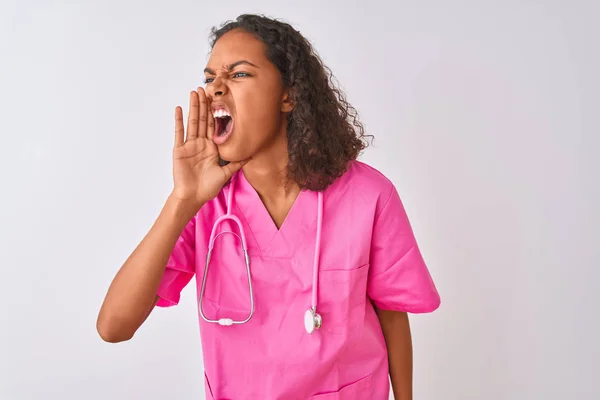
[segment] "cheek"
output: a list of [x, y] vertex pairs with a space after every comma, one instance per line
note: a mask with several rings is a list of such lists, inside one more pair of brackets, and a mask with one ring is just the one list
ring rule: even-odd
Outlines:
[[236, 100], [236, 110], [239, 114], [241, 124], [243, 124], [243, 130], [255, 136], [269, 136], [279, 129], [281, 119], [280, 100], [277, 96], [275, 90], [271, 93], [266, 93], [264, 88], [259, 91], [254, 91], [246, 92]]

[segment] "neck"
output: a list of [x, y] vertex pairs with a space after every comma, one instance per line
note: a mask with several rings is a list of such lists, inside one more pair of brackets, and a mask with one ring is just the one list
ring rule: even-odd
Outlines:
[[279, 136], [268, 148], [253, 156], [251, 161], [243, 167], [243, 172], [245, 177], [250, 184], [257, 192], [262, 199], [277, 202], [280, 200], [296, 196], [299, 192], [299, 186], [294, 182], [288, 179], [288, 162], [287, 135], [284, 134]]

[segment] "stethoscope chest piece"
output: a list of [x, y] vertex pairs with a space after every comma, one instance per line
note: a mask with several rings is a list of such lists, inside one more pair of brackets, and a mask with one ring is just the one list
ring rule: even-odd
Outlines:
[[321, 315], [317, 313], [315, 308], [311, 308], [305, 312], [304, 321], [305, 328], [308, 334], [312, 334], [315, 330], [320, 328], [322, 324], [322, 320]]

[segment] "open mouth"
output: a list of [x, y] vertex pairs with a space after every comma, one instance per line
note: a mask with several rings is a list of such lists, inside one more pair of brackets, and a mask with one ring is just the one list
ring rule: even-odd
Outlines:
[[233, 127], [233, 120], [231, 116], [227, 110], [223, 109], [218, 109], [213, 112], [215, 123], [215, 129], [214, 134], [215, 138], [224, 138], [228, 136], [231, 132]]

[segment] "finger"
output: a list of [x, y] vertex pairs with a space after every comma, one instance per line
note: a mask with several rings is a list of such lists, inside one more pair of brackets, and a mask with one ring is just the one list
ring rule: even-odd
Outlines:
[[242, 161], [232, 162], [231, 162], [226, 165], [222, 167], [226, 175], [227, 179], [229, 179], [238, 171], [251, 160], [249, 159], [251, 158]]
[[187, 128], [187, 140], [196, 138], [198, 135], [198, 126], [199, 100], [197, 92], [193, 91], [190, 94], [190, 105], [188, 117]]
[[214, 117], [211, 109], [210, 108], [210, 100], [209, 98], [207, 110], [208, 108], [207, 128], [206, 135], [209, 140], [212, 141], [214, 137], [215, 123]]
[[197, 92], [199, 97], [200, 106], [199, 113], [199, 120], [198, 137], [205, 138], [207, 137], [207, 132], [208, 108], [208, 100], [203, 88], [199, 87]]
[[184, 134], [183, 115], [182, 108], [178, 106], [177, 106], [175, 110], [175, 144], [174, 142], [175, 147], [177, 147], [183, 145], [184, 141]]

